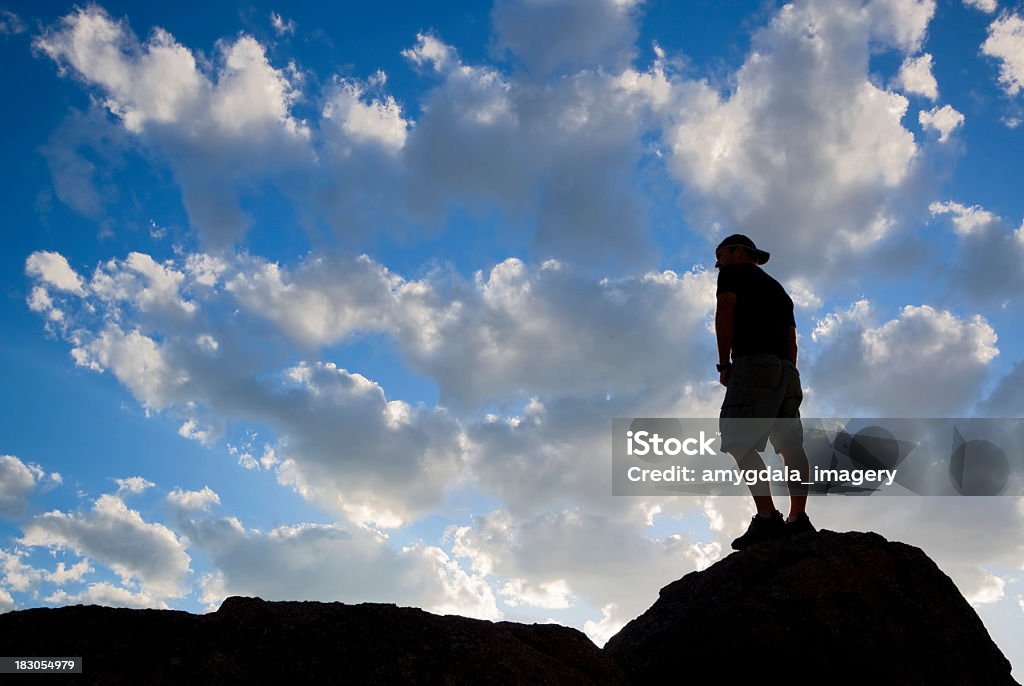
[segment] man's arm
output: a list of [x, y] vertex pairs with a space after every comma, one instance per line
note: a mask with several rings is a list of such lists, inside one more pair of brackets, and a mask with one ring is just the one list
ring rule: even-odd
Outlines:
[[[723, 367], [729, 363], [733, 337], [734, 314], [736, 302], [736, 294], [731, 292], [723, 292], [718, 294], [715, 321], [716, 336], [718, 345], [719, 363]], [[720, 375], [720, 382], [725, 386], [728, 382], [728, 371], [722, 371]]]
[[794, 326], [790, 326], [787, 338], [786, 353], [789, 360], [796, 366], [797, 362], [797, 333], [795, 325]]

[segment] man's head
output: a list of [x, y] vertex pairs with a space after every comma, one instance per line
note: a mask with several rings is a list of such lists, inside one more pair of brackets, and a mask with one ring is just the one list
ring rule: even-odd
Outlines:
[[741, 234], [734, 234], [724, 239], [716, 249], [716, 268], [734, 264], [751, 263], [760, 265], [766, 263], [770, 257], [770, 253], [758, 249], [751, 239]]

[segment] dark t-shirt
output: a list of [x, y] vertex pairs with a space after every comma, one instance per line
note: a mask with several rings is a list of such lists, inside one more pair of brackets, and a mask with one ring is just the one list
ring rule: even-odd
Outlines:
[[719, 271], [717, 293], [736, 293], [733, 333], [732, 351], [733, 357], [753, 354], [770, 353], [784, 359], [788, 358], [787, 343], [790, 326], [795, 326], [793, 302], [781, 284], [762, 270], [759, 266], [749, 263], [722, 266]]

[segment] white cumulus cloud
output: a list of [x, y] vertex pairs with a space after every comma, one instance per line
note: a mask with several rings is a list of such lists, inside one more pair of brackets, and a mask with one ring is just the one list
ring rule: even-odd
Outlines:
[[207, 602], [216, 603], [226, 595], [258, 596], [268, 600], [309, 600], [355, 602], [394, 602], [422, 607], [429, 610], [492, 619], [499, 617], [493, 593], [485, 582], [466, 572], [439, 548], [418, 544], [394, 550], [382, 537], [370, 530], [354, 526], [301, 524], [277, 527], [266, 532], [247, 528], [235, 518], [193, 519], [181, 524], [191, 543], [209, 555], [220, 572], [206, 581]]
[[308, 150], [309, 128], [290, 113], [298, 91], [286, 72], [271, 66], [263, 46], [247, 34], [218, 43], [217, 69], [210, 71], [199, 65], [193, 53], [162, 28], [154, 28], [146, 41], [139, 41], [125, 21], [114, 20], [98, 5], [89, 5], [68, 14], [34, 40], [34, 47], [57, 63], [63, 73], [71, 73], [98, 91], [100, 103], [123, 123], [125, 129], [167, 155], [182, 187], [183, 199], [192, 220], [208, 242], [219, 247], [238, 238], [248, 224], [234, 200], [238, 188], [251, 181], [256, 170], [266, 173], [286, 161], [302, 159]]
[[184, 491], [180, 489], [175, 489], [166, 497], [169, 502], [185, 510], [199, 510], [206, 511], [213, 505], [220, 505], [220, 496], [207, 486], [205, 486], [200, 491]]
[[669, 122], [664, 136], [671, 149], [668, 169], [725, 224], [754, 237], [759, 246], [787, 245], [789, 249], [772, 257], [777, 272], [785, 278], [798, 274], [814, 286], [835, 282], [838, 275], [855, 266], [857, 254], [866, 251], [893, 232], [906, 185], [911, 182], [918, 149], [912, 133], [901, 123], [909, 103], [905, 96], [878, 87], [868, 75], [869, 57], [878, 44], [911, 55], [923, 40], [935, 3], [898, 1], [868, 3], [803, 1], [783, 5], [767, 27], [755, 31], [750, 52], [725, 93], [706, 82], [679, 82], [672, 107], [664, 113]]
[[135, 495], [155, 486], [156, 484], [142, 477], [136, 476], [121, 479], [121, 478], [114, 479], [118, 486], [117, 495], [126, 494]]
[[124, 582], [136, 579], [146, 592], [160, 598], [175, 597], [185, 592], [190, 560], [177, 536], [162, 524], [146, 522], [137, 511], [129, 509], [119, 497], [112, 495], [102, 495], [95, 501], [92, 511], [66, 513], [56, 510], [35, 517], [23, 526], [24, 535], [18, 540], [21, 545], [53, 547], [66, 546], [81, 554], [106, 565], [118, 574]]
[[998, 3], [997, 0], [963, 0], [964, 6], [972, 7], [986, 13], [994, 13], [998, 7]]
[[105, 582], [88, 584], [87, 588], [77, 593], [68, 593], [61, 588], [44, 598], [45, 602], [55, 605], [75, 605], [82, 604], [141, 609], [170, 609], [169, 605], [157, 596], [145, 591], [134, 591], [130, 589]]
[[1017, 14], [1009, 13], [999, 17], [988, 27], [988, 37], [980, 48], [983, 54], [997, 59], [1000, 63], [999, 81], [1008, 95], [1016, 95], [1024, 85], [1024, 18]]
[[81, 296], [85, 294], [83, 279], [71, 267], [66, 258], [59, 253], [46, 251], [38, 251], [31, 254], [26, 261], [26, 272], [31, 276], [36, 277], [45, 283], [54, 288]]
[[962, 125], [965, 119], [964, 115], [948, 105], [927, 110], [922, 110], [919, 114], [919, 121], [923, 128], [936, 130], [939, 134], [939, 143], [947, 141], [951, 133], [957, 128]]
[[921, 95], [933, 101], [938, 97], [938, 84], [932, 73], [933, 58], [931, 54], [925, 53], [916, 57], [907, 57], [901, 65], [896, 79], [905, 92]]
[[46, 485], [61, 483], [61, 476], [56, 473], [47, 474], [40, 466], [32, 463], [27, 464], [14, 455], [0, 455], [0, 515], [13, 518], [21, 516], [25, 511], [29, 497], [40, 484]]
[[817, 344], [822, 346], [807, 375], [813, 382], [816, 398], [823, 406], [823, 416], [865, 416], [920, 417], [963, 416], [976, 401], [987, 376], [989, 363], [998, 355], [996, 331], [981, 315], [961, 318], [952, 313], [926, 305], [903, 307], [897, 318], [879, 324], [869, 303], [860, 302], [825, 319], [815, 332]]

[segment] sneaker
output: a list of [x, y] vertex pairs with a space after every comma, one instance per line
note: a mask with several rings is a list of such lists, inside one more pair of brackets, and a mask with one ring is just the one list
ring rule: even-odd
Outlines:
[[816, 528], [814, 527], [806, 513], [800, 513], [794, 521], [787, 521], [784, 523], [785, 533], [786, 537], [804, 533], [811, 533], [816, 532]]
[[734, 550], [742, 550], [754, 544], [783, 536], [786, 532], [785, 523], [781, 513], [776, 509], [771, 517], [765, 517], [755, 514], [752, 519], [746, 533], [734, 540], [731, 545]]

